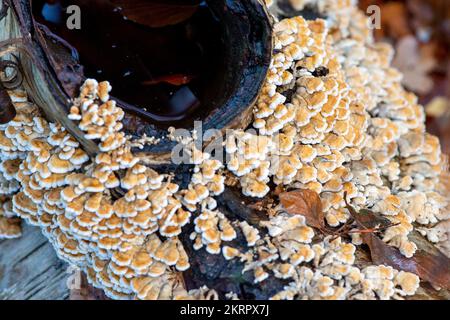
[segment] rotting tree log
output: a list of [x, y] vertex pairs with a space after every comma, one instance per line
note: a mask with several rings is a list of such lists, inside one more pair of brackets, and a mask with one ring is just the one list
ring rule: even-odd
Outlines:
[[[253, 105], [260, 91], [269, 66], [272, 50], [271, 19], [265, 7], [260, 0], [248, 0], [246, 1], [209, 1], [208, 5], [222, 23], [221, 41], [227, 44], [220, 73], [223, 78], [216, 82], [221, 85], [220, 96], [211, 99], [211, 110], [196, 118], [191, 119], [190, 124], [184, 129], [192, 130], [194, 120], [203, 120], [202, 130], [214, 129], [223, 130], [230, 128], [245, 128], [250, 123]], [[83, 72], [83, 68], [76, 58], [76, 49], [63, 39], [54, 34], [46, 27], [36, 22], [33, 18], [30, 0], [2, 0], [4, 16], [0, 23], [0, 55], [4, 56], [12, 52], [21, 53], [19, 58], [25, 78], [24, 84], [30, 96], [43, 110], [49, 119], [61, 123], [82, 144], [86, 152], [92, 155], [98, 153], [98, 148], [92, 141], [86, 140], [78, 128], [66, 116], [71, 106], [70, 99], [75, 96], [78, 89], [86, 77]], [[135, 137], [146, 135], [160, 139], [159, 143], [144, 146], [144, 150], [136, 150], [147, 163], [160, 164], [170, 162], [170, 153], [176, 143], [167, 138], [167, 128], [157, 126], [148, 120], [149, 116], [146, 110], [113, 97], [116, 102], [127, 113], [123, 121], [125, 132]]]
[[66, 272], [68, 265], [57, 257], [52, 246], [42, 234], [38, 228], [25, 225], [22, 237], [17, 239], [7, 240], [0, 241], [0, 300], [63, 300], [69, 298], [69, 291], [67, 287], [67, 281], [69, 274]]
[[[66, 85], [59, 83], [57, 74], [65, 71], [55, 68], [61, 60], [68, 64], [75, 63], [62, 53], [57, 55], [49, 55], [47, 50], [51, 50], [40, 37], [39, 33], [32, 25], [28, 1], [9, 0], [3, 2], [2, 10], [6, 15], [1, 23], [0, 44], [3, 48], [0, 53], [3, 57], [7, 57], [13, 52], [18, 52], [25, 79], [24, 84], [34, 101], [42, 107], [48, 118], [59, 122], [71, 132], [91, 155], [96, 153], [96, 146], [91, 142], [84, 139], [76, 126], [64, 116], [68, 106], [67, 100], [71, 91], [70, 86], [78, 86], [82, 77], [72, 72]], [[226, 261], [222, 255], [209, 255], [204, 250], [193, 251], [190, 245], [186, 245], [191, 259], [192, 268], [185, 272], [185, 281], [189, 288], [196, 288], [204, 284], [216, 288], [221, 297], [231, 291], [246, 299], [265, 299], [278, 292], [287, 282], [273, 278], [256, 287], [253, 284], [253, 276], [250, 272], [242, 273], [243, 263], [236, 261]], [[247, 221], [253, 226], [258, 227], [258, 222], [264, 219], [264, 215], [248, 206], [253, 200], [244, 197], [233, 189], [228, 189], [219, 199], [219, 209], [230, 217]], [[234, 115], [231, 127], [235, 127], [236, 122], [244, 129], [248, 123], [248, 112], [258, 92], [258, 89], [249, 99], [250, 103], [245, 105], [245, 113], [238, 109], [226, 115]], [[245, 242], [242, 235], [238, 230], [238, 237], [231, 244], [239, 249], [244, 249]], [[148, 162], [166, 162], [158, 160], [167, 159], [157, 152], [147, 158]], [[182, 182], [188, 180], [189, 172], [181, 170], [180, 174]], [[129, 127], [139, 127], [136, 118], [129, 118]], [[422, 295], [437, 298], [441, 295], [431, 295], [426, 292]], [[5, 298], [21, 297], [5, 294]], [[142, 131], [153, 136], [153, 131]], [[22, 297], [29, 298], [34, 297], [29, 294]], [[364, 266], [363, 258], [359, 263]], [[185, 236], [190, 233], [186, 229]], [[19, 16], [19, 21], [13, 18]], [[182, 241], [188, 242], [186, 238]]]

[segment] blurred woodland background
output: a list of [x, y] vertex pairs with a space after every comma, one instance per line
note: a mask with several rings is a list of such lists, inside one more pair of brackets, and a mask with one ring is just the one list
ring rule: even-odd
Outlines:
[[420, 103], [424, 105], [427, 116], [427, 130], [441, 138], [443, 151], [450, 155], [450, 0], [359, 0], [360, 7], [365, 11], [371, 5], [378, 5], [381, 9], [381, 29], [375, 31], [376, 41], [383, 41], [391, 43], [396, 49], [394, 64], [404, 75], [403, 83], [407, 89], [416, 93], [419, 97]]

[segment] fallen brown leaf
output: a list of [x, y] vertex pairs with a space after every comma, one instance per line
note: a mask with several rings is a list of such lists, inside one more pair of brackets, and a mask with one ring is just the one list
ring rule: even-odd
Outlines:
[[[429, 282], [433, 285], [441, 288], [450, 289], [450, 260], [435, 247], [425, 239], [419, 241], [413, 240], [419, 248], [412, 258], [407, 258], [402, 255], [397, 248], [388, 245], [374, 234], [364, 234], [362, 237], [364, 242], [369, 246], [371, 254], [372, 260], [375, 264], [383, 264], [391, 266], [396, 269], [414, 273], [423, 280]], [[417, 233], [413, 235], [416, 238], [421, 236]]]
[[[410, 234], [410, 240], [417, 245], [418, 249], [412, 258], [407, 258], [401, 254], [397, 248], [390, 246], [384, 242], [375, 233], [362, 233], [362, 241], [369, 246], [372, 262], [375, 264], [382, 264], [391, 266], [396, 269], [413, 273], [423, 280], [429, 282], [433, 285], [441, 288], [450, 289], [450, 260], [433, 245], [418, 233], [415, 231]], [[368, 210], [357, 211], [347, 203], [347, 208], [359, 226], [365, 229], [373, 228], [378, 225], [385, 226], [391, 222], [381, 215]]]
[[[346, 201], [346, 207], [350, 214], [360, 227], [364, 229], [385, 228], [392, 225], [391, 221], [385, 217], [380, 214], [367, 209], [363, 209], [359, 211], [356, 210], [350, 205]], [[347, 200], [346, 194], [344, 194], [344, 199]]]
[[284, 192], [279, 195], [281, 203], [288, 213], [294, 215], [296, 214], [304, 216], [308, 225], [320, 229], [324, 229], [324, 215], [322, 209], [322, 205], [321, 200], [318, 194], [311, 190], [303, 189], [299, 189], [294, 191]]

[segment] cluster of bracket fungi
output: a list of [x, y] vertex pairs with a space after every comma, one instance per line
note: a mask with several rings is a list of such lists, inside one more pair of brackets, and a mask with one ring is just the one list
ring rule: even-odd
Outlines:
[[[394, 224], [382, 233], [383, 241], [399, 249], [404, 256], [412, 258], [417, 247], [407, 236], [415, 227], [445, 251], [449, 239], [447, 201], [438, 191], [442, 167], [439, 140], [425, 131], [423, 110], [414, 95], [401, 87], [401, 74], [389, 66], [394, 52], [389, 45], [374, 42], [365, 17], [353, 1], [310, 0], [303, 3], [315, 8], [325, 19], [307, 20], [299, 16], [278, 21], [274, 27], [274, 50], [268, 75], [253, 111], [253, 126], [259, 134], [235, 130], [224, 144], [230, 160], [224, 164], [201, 150], [193, 149], [191, 160], [195, 167], [188, 186], [180, 189], [170, 174], [160, 173], [144, 164], [132, 153], [130, 140], [123, 131], [124, 112], [109, 96], [111, 89], [110, 83], [87, 79], [73, 103], [69, 117], [84, 134], [85, 138], [96, 143], [100, 151], [93, 157], [89, 156], [74, 137], [61, 125], [47, 121], [36, 104], [30, 101], [23, 89], [7, 90], [17, 115], [10, 122], [0, 125], [0, 190], [2, 206], [0, 210], [0, 235], [9, 238], [21, 235], [17, 217], [40, 227], [61, 258], [85, 272], [90, 283], [115, 299], [175, 299], [244, 298], [235, 292], [217, 293], [214, 287], [187, 288], [182, 273], [191, 268], [189, 252], [205, 251], [210, 255], [222, 255], [225, 260], [237, 260], [244, 265], [241, 273], [251, 273], [255, 287], [272, 278], [282, 279], [285, 286], [267, 297], [275, 299], [401, 299], [414, 294], [419, 287], [419, 276], [382, 265], [370, 265], [361, 269], [355, 265], [355, 253], [361, 243], [360, 235], [354, 232], [351, 239], [329, 236], [320, 238], [302, 215], [290, 215], [281, 205], [274, 204], [267, 219], [256, 223], [229, 217], [218, 208], [216, 198], [228, 188], [226, 178], [230, 176], [246, 196], [264, 199], [270, 191], [272, 183], [291, 189], [311, 189], [321, 196], [327, 225], [337, 228], [351, 218], [346, 205], [346, 199], [356, 208], [368, 208], [385, 216]], [[246, 244], [234, 245], [238, 237]], [[187, 237], [182, 237], [187, 229], [192, 230]], [[296, 1], [297, 10], [303, 5]]]

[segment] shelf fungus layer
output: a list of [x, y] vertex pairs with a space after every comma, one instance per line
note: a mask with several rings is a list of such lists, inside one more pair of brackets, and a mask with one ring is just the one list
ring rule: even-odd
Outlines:
[[[421, 280], [417, 275], [384, 265], [361, 264], [357, 257], [362, 241], [359, 233], [342, 236], [325, 236], [302, 216], [289, 213], [279, 202], [274, 189], [310, 189], [321, 198], [327, 228], [340, 227], [350, 220], [347, 201], [356, 209], [369, 209], [392, 222], [389, 228], [378, 233], [384, 243], [397, 249], [404, 257], [413, 257], [418, 246], [407, 236], [416, 229], [445, 249], [448, 233], [447, 199], [440, 194], [441, 156], [439, 140], [425, 131], [423, 110], [415, 96], [401, 88], [401, 74], [390, 66], [393, 52], [389, 45], [374, 42], [365, 17], [352, 1], [310, 0], [304, 2], [323, 18], [311, 20], [298, 16], [277, 21], [273, 28], [273, 49], [269, 68], [251, 116], [253, 130], [233, 129], [224, 143], [228, 161], [218, 161], [212, 154], [192, 147], [190, 180], [183, 186], [177, 185], [175, 175], [152, 168], [133, 152], [133, 143], [126, 131], [127, 110], [115, 98], [112, 83], [86, 79], [73, 97], [67, 119], [98, 150], [94, 155], [64, 126], [44, 115], [42, 105], [32, 102], [21, 89], [7, 91], [18, 115], [10, 122], [0, 126], [0, 184], [3, 196], [0, 218], [18, 216], [41, 228], [60, 257], [85, 272], [90, 283], [115, 299], [270, 299], [404, 299], [415, 294]], [[258, 214], [245, 201], [255, 201], [262, 207]]]

